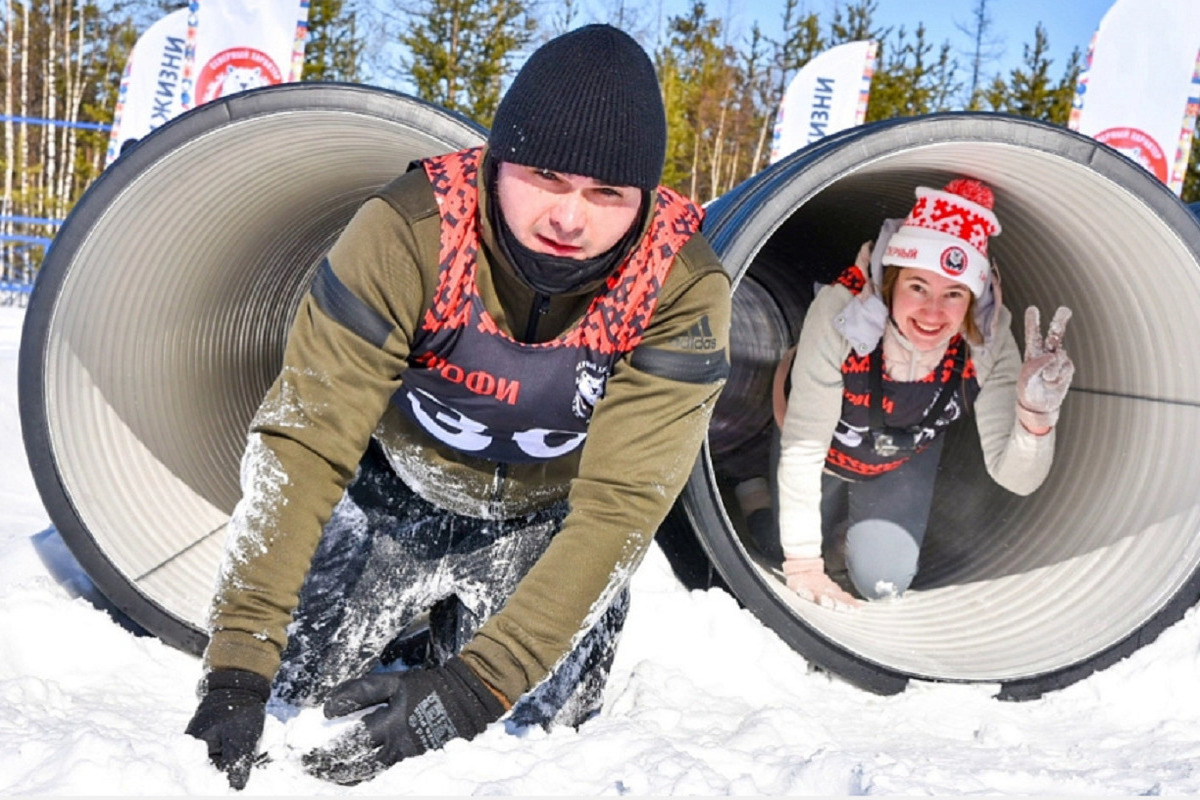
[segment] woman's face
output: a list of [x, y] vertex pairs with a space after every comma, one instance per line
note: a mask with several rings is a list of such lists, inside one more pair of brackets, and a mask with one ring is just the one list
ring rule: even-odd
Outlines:
[[942, 347], [953, 335], [961, 330], [970, 303], [971, 293], [967, 286], [928, 270], [901, 268], [892, 293], [891, 314], [901, 333], [919, 350], [924, 351]]

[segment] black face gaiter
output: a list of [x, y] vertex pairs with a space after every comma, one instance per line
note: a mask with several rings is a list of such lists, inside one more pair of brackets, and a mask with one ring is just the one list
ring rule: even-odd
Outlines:
[[504, 256], [509, 260], [520, 277], [531, 287], [541, 293], [550, 295], [566, 293], [588, 285], [610, 274], [631, 250], [640, 232], [648, 197], [648, 192], [642, 192], [641, 206], [634, 223], [622, 239], [606, 252], [591, 258], [581, 260], [538, 253], [521, 244], [500, 213], [496, 185], [496, 170], [492, 168], [489, 197], [490, 217]]

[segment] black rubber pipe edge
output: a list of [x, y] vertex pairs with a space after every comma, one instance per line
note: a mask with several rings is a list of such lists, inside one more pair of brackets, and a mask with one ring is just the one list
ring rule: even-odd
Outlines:
[[[1194, 215], [1163, 185], [1119, 152], [1063, 128], [1008, 115], [953, 113], [876, 123], [821, 140], [746, 181], [710, 205], [704, 229], [735, 280], [734, 372], [715, 412], [708, 440], [672, 516], [674, 526], [686, 519], [730, 593], [811, 663], [874, 693], [896, 694], [912, 680], [995, 683], [1001, 699], [1026, 700], [1078, 681], [1149, 643], [1200, 599], [1194, 491], [1187, 480], [1172, 477], [1190, 468], [1200, 390], [1189, 378], [1200, 368], [1193, 343], [1200, 235]], [[815, 284], [827, 282], [852, 261], [860, 243], [876, 236], [881, 219], [906, 215], [916, 184], [939, 186], [961, 173], [992, 184], [1004, 230], [992, 243], [1019, 345], [1024, 348], [1022, 311], [1030, 303], [1041, 306], [1044, 323], [1058, 303], [1075, 309], [1066, 343], [1079, 368], [1059, 432], [1058, 457], [1048, 484], [1029, 498], [1017, 498], [994, 486], [984, 472], [973, 426], [964, 425], [948, 444], [917, 584], [906, 598], [849, 614], [827, 611], [797, 600], [748, 538], [726, 472], [744, 470], [747, 450], [761, 452], [761, 432], [770, 420], [766, 373], [796, 337]], [[1158, 481], [1159, 498], [1140, 494], [1146, 481]], [[1179, 511], [1165, 521], [1152, 505]], [[738, 304], [745, 291], [756, 299]]]

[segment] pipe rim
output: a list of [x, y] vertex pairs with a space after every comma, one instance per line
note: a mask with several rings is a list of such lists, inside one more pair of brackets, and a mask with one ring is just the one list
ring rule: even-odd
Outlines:
[[[57, 339], [59, 315], [69, 315], [72, 310], [60, 308], [61, 293], [79, 267], [74, 257], [103, 223], [109, 206], [137, 187], [140, 178], [172, 162], [182, 148], [229, 128], [294, 115], [300, 118], [310, 112], [347, 115], [444, 142], [446, 151], [479, 143], [486, 137], [486, 129], [462, 116], [422, 100], [401, 93], [358, 84], [313, 82], [283, 84], [260, 88], [207, 103], [173, 119], [126, 151], [94, 182], [64, 221], [43, 262], [26, 310], [18, 361], [18, 404], [26, 453], [35, 483], [49, 515], [65, 544], [103, 595], [134, 622], [176, 648], [199, 655], [208, 641], [202, 616], [172, 606], [139, 587], [137, 581], [96, 536], [83, 517], [95, 498], [81, 497], [55, 441], [55, 429], [63, 429], [62, 409], [48, 407], [48, 382], [57, 378], [46, 361], [54, 349], [63, 347]], [[395, 174], [380, 177], [379, 186]]]
[[[1137, 196], [1147, 215], [1159, 222], [1163, 239], [1179, 239], [1173, 246], [1188, 251], [1188, 284], [1194, 284], [1200, 236], [1195, 216], [1168, 189], [1122, 154], [1085, 136], [1048, 124], [1002, 114], [955, 112], [864, 126], [801, 150], [712, 204], [705, 230], [731, 274], [736, 290], [772, 239], [825, 192], [836, 191], [840, 182], [874, 170], [881, 175], [888, 160], [928, 149], [954, 155], [953, 147], [978, 141], [999, 147], [1019, 142], [1021, 146]], [[720, 493], [711, 440], [705, 442], [680, 504], [722, 580], [748, 609], [815, 664], [881, 695], [900, 691], [909, 679], [1000, 684], [999, 696], [1022, 700], [1070, 684], [1132, 652], [1177, 620], [1200, 596], [1200, 572], [1194, 546], [1187, 550], [1188, 570], [1163, 591], [1149, 590], [1143, 615], [1127, 630], [1057, 664], [1008, 674], [985, 667], [965, 675], [921, 667], [920, 659], [890, 658], [888, 653], [851, 647], [825, 617], [797, 612], [798, 601], [746, 549]], [[1194, 395], [1178, 396], [1168, 392], [1149, 401], [1195, 403]], [[959, 173], [951, 167], [921, 164], [929, 173]], [[1061, 441], [1055, 469], [1065, 451]]]

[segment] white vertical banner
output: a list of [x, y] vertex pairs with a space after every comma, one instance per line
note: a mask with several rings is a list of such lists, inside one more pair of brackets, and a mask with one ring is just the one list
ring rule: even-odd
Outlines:
[[188, 110], [207, 102], [245, 90], [297, 80], [303, 63], [303, 42], [307, 32], [308, 0], [191, 0], [188, 9], [188, 55], [184, 77], [183, 108]]
[[1200, 62], [1200, 0], [1118, 0], [1106, 12], [1091, 43], [1088, 62], [1078, 84], [1069, 127], [1117, 149], [1155, 175], [1178, 195], [1182, 190], [1200, 98], [1197, 68]]
[[771, 165], [807, 145], [836, 132], [861, 124], [865, 118], [871, 80], [874, 73], [877, 45], [873, 40], [841, 44], [823, 52], [803, 66], [789, 84], [781, 101], [774, 129], [770, 159]]
[[184, 69], [187, 33], [187, 9], [178, 9], [154, 23], [138, 38], [127, 61], [119, 90], [106, 160], [106, 166], [115, 160], [124, 146], [147, 135], [181, 112], [180, 95]]

